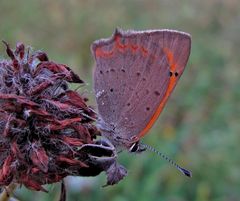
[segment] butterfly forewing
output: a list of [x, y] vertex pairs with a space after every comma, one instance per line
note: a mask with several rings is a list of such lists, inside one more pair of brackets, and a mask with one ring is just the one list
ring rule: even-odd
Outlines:
[[117, 30], [112, 38], [95, 42], [92, 47], [96, 62], [96, 68], [94, 74], [94, 85], [99, 114], [103, 121], [108, 125], [112, 125], [117, 133], [121, 133], [121, 137], [127, 139], [133, 136], [143, 136], [152, 125], [159, 115], [168, 97], [174, 88], [186, 65], [190, 51], [190, 36], [181, 32], [165, 30], [145, 31], [146, 32], [126, 31], [126, 32]]
[[[144, 37], [140, 36], [136, 37], [130, 34], [129, 33], [129, 37], [124, 37], [120, 31], [116, 31], [112, 38], [108, 40], [102, 40], [95, 42], [92, 47], [94, 55], [96, 60], [96, 68], [94, 74], [94, 86], [99, 113], [103, 120], [108, 123], [112, 122], [114, 125], [120, 118], [120, 114], [130, 95], [135, 89], [138, 84], [140, 78], [139, 76], [140, 72], [144, 70], [144, 66], [146, 66], [142, 64], [147, 61], [143, 54], [147, 54], [141, 49], [143, 47]], [[138, 66], [138, 71], [136, 71], [135, 66]], [[137, 44], [143, 44], [140, 46]]]

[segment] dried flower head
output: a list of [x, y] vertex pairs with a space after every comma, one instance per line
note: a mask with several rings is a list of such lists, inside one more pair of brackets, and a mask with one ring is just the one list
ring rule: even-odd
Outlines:
[[[120, 179], [126, 175], [125, 169], [117, 164], [115, 160], [116, 156], [115, 149], [111, 145], [94, 140], [99, 133], [94, 124], [95, 114], [91, 108], [86, 104], [86, 100], [80, 96], [77, 92], [70, 89], [68, 83], [83, 83], [79, 76], [74, 73], [68, 66], [49, 61], [47, 54], [41, 51], [32, 51], [31, 48], [26, 48], [22, 43], [18, 43], [15, 50], [11, 50], [8, 44], [4, 42], [6, 46], [6, 51], [11, 60], [0, 60], [0, 185], [5, 186], [13, 182], [24, 185], [30, 189], [46, 191], [41, 185], [57, 182], [69, 175], [93, 176], [97, 175], [102, 171], [106, 171], [108, 175], [108, 180], [107, 184], [112, 184], [117, 183]], [[117, 179], [113, 176], [119, 172], [121, 173]]]

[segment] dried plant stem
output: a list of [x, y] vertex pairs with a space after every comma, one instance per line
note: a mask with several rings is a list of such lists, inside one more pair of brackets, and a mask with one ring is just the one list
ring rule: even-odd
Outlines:
[[8, 185], [0, 195], [0, 201], [10, 201], [8, 200], [12, 197], [11, 196], [16, 188], [17, 186], [17, 184], [13, 183], [12, 182], [9, 186]]

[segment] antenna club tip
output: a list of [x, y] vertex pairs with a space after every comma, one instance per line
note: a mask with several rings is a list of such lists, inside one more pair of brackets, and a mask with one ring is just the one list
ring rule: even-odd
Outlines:
[[193, 173], [189, 172], [186, 174], [185, 175], [191, 178], [192, 176], [192, 174]]
[[192, 175], [191, 171], [187, 170], [183, 168], [180, 168], [180, 171], [186, 176], [190, 177], [191, 179]]

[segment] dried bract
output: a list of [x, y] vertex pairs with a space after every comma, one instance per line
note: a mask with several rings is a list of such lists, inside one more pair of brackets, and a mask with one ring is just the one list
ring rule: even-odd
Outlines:
[[[108, 145], [100, 145], [94, 140], [99, 133], [94, 124], [95, 114], [91, 108], [86, 104], [85, 99], [76, 92], [69, 88], [69, 83], [83, 83], [79, 76], [72, 71], [68, 66], [50, 61], [46, 53], [39, 51], [32, 52], [31, 48], [26, 48], [22, 43], [18, 43], [15, 50], [11, 49], [5, 41], [6, 51], [10, 59], [0, 61], [0, 185], [4, 186], [8, 185], [12, 182], [22, 184], [31, 189], [45, 191], [42, 185], [58, 182], [68, 175], [87, 176], [94, 176], [103, 171], [107, 171], [115, 163], [116, 156], [115, 149]], [[116, 183], [116, 181], [108, 181], [108, 183]], [[99, 146], [100, 149], [94, 152]], [[101, 158], [106, 159], [101, 162]]]

